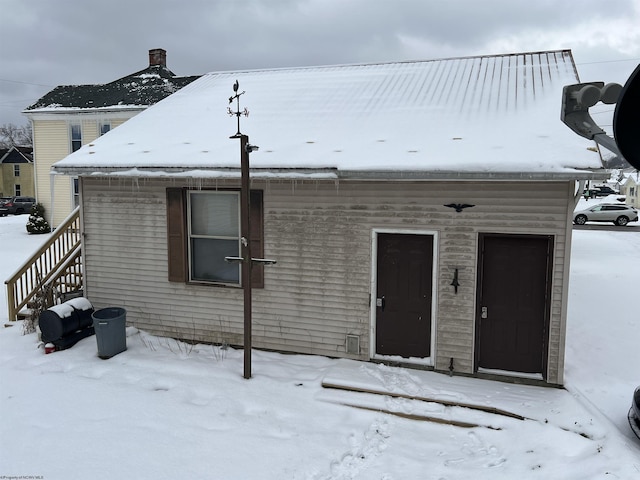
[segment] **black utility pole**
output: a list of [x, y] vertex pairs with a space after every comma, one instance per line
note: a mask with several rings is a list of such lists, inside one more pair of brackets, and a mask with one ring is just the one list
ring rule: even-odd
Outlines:
[[251, 254], [251, 230], [250, 177], [249, 154], [259, 148], [249, 143], [249, 137], [240, 132], [240, 116], [248, 116], [249, 112], [246, 108], [240, 112], [239, 97], [246, 92], [238, 92], [239, 85], [237, 79], [233, 86], [234, 94], [229, 100], [230, 105], [235, 99], [237, 106], [235, 112], [228, 107], [228, 114], [237, 117], [237, 133], [229, 138], [240, 139], [241, 171], [241, 202], [240, 206], [241, 224], [241, 246], [240, 257], [226, 257], [225, 260], [231, 262], [241, 262], [241, 278], [244, 294], [244, 379], [251, 379], [252, 326], [252, 266], [254, 262], [266, 265], [276, 264], [275, 260], [260, 258], [253, 258]]
[[240, 112], [239, 97], [246, 92], [238, 92], [239, 83], [236, 81], [233, 87], [234, 95], [228, 99], [230, 104], [236, 99], [237, 107], [236, 112], [228, 108], [228, 113], [237, 117], [237, 133], [229, 138], [240, 138], [241, 176], [240, 213], [241, 219], [241, 246], [240, 259], [235, 259], [241, 261], [241, 279], [244, 295], [244, 302], [243, 306], [244, 314], [244, 379], [251, 378], [252, 325], [252, 300], [251, 271], [252, 267], [251, 244], [250, 209], [249, 154], [252, 148], [249, 143], [249, 136], [240, 133], [240, 115], [248, 116], [247, 108]]
[[245, 92], [238, 92], [238, 80], [233, 85], [234, 94], [229, 99], [229, 104], [236, 100], [236, 111], [227, 108], [228, 113], [238, 119], [238, 131], [229, 138], [240, 138], [240, 257], [228, 257], [224, 259], [230, 262], [242, 262], [241, 272], [242, 288], [244, 292], [244, 378], [251, 378], [251, 331], [252, 327], [251, 316], [251, 268], [253, 262], [270, 263], [276, 263], [271, 260], [260, 259], [251, 257], [251, 184], [249, 180], [249, 154], [259, 148], [249, 143], [249, 137], [240, 133], [240, 116], [249, 116], [248, 109], [240, 110], [240, 96]]
[[248, 135], [240, 135], [241, 157], [241, 200], [240, 204], [241, 224], [241, 255], [242, 259], [241, 276], [244, 294], [244, 378], [247, 379], [251, 378], [252, 327], [252, 287], [251, 283], [252, 257], [251, 252], [250, 199], [249, 164]]

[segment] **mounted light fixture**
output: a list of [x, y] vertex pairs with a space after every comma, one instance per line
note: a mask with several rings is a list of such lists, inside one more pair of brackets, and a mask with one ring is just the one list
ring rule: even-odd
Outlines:
[[460, 270], [464, 270], [466, 268], [463, 266], [458, 265], [452, 266], [451, 265], [447, 267], [451, 271], [453, 271], [453, 278], [450, 284], [449, 285], [453, 287], [454, 287], [454, 292], [457, 296], [458, 290], [461, 285], [459, 279], [459, 272]]
[[455, 294], [459, 293], [458, 292], [458, 288], [460, 285], [458, 278], [458, 274], [459, 270], [458, 268], [455, 268], [455, 272], [454, 275], [453, 280], [450, 285], [454, 287]]

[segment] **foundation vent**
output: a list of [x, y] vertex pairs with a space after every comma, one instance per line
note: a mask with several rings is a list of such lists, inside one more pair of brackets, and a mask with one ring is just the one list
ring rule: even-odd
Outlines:
[[356, 355], [360, 354], [360, 337], [356, 335], [346, 335], [346, 353]]

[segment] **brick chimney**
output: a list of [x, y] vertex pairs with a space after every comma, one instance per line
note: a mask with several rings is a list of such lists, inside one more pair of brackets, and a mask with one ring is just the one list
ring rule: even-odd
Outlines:
[[159, 66], [166, 67], [166, 51], [163, 49], [150, 49], [149, 52], [149, 66]]

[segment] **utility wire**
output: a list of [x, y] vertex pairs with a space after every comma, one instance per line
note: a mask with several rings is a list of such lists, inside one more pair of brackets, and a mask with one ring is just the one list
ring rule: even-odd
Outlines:
[[46, 87], [50, 87], [52, 88], [56, 86], [51, 85], [43, 84], [28, 82], [12, 80], [0, 78], [0, 81], [12, 83], [22, 84]]
[[602, 64], [608, 63], [625, 62], [632, 61], [636, 62], [640, 62], [640, 58], [633, 58], [631, 59], [610, 60], [605, 60], [589, 62], [584, 62], [576, 63], [576, 65], [583, 65]]

